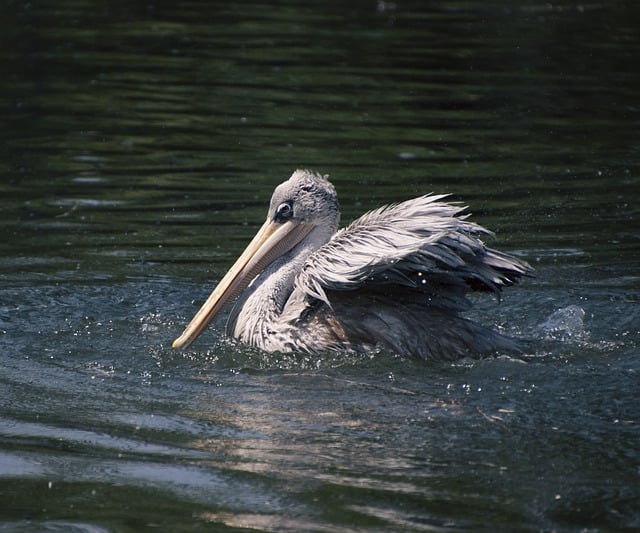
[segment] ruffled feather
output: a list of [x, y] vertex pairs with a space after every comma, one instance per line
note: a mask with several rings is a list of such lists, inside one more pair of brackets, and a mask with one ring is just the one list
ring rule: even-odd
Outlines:
[[309, 257], [295, 280], [296, 289], [310, 297], [332, 305], [326, 291], [347, 291], [384, 284], [397, 284], [431, 294], [439, 293], [438, 288], [457, 289], [454, 299], [449, 295], [449, 307], [459, 307], [465, 293], [474, 290], [496, 292], [532, 271], [528, 264], [513, 257], [486, 247], [480, 237], [493, 234], [484, 228], [466, 220], [465, 207], [441, 201], [447, 195], [426, 195], [411, 200], [387, 206], [368, 212], [334, 235], [332, 239]]

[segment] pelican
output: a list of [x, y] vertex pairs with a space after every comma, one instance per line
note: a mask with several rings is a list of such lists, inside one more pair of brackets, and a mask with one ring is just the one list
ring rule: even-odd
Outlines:
[[266, 220], [254, 238], [195, 315], [182, 334], [173, 343], [174, 348], [187, 348], [229, 302], [239, 296], [227, 322], [227, 333], [243, 342], [268, 352], [299, 352], [315, 354], [332, 351], [365, 352], [381, 349], [416, 358], [451, 360], [468, 354], [515, 349], [514, 341], [460, 315], [469, 305], [466, 294], [477, 291], [497, 293], [533, 270], [526, 262], [485, 246], [480, 238], [492, 232], [466, 219], [465, 208], [442, 200], [446, 195], [429, 194], [368, 212], [339, 231], [339, 208], [335, 188], [324, 176], [308, 170], [296, 170], [289, 179], [278, 186], [272, 196]]

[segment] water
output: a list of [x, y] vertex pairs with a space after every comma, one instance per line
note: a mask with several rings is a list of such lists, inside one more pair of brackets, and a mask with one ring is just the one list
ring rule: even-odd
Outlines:
[[[0, 212], [0, 531], [279, 530], [343, 531], [469, 530], [615, 530], [640, 527], [640, 312], [638, 196], [640, 190], [639, 9], [634, 2], [530, 4], [452, 2], [323, 2], [234, 5], [206, 2], [98, 5], [81, 0], [63, 5], [9, 2], [2, 8]], [[217, 323], [187, 353], [173, 351], [170, 344], [261, 223], [272, 188], [300, 165], [330, 174], [339, 192], [344, 222], [378, 205], [429, 192], [448, 192], [471, 207], [475, 220], [497, 231], [492, 245], [523, 257], [536, 267], [536, 276], [505, 292], [501, 302], [480, 299], [470, 316], [526, 340], [524, 356], [423, 364], [385, 353], [321, 358], [261, 354], [227, 339]]]

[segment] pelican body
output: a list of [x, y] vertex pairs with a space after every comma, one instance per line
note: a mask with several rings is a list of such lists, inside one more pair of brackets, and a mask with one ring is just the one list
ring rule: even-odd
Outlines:
[[227, 333], [243, 342], [266, 351], [321, 353], [329, 351], [369, 352], [381, 348], [407, 356], [428, 359], [454, 359], [467, 354], [515, 349], [514, 342], [460, 315], [470, 305], [465, 295], [473, 291], [498, 292], [532, 270], [526, 262], [485, 246], [480, 237], [491, 234], [488, 230], [468, 220], [463, 207], [442, 201], [445, 195], [427, 195], [367, 212], [344, 229], [339, 230], [339, 208], [335, 188], [325, 177], [307, 170], [296, 170], [290, 178], [275, 189], [265, 222], [249, 245], [213, 291], [173, 346], [177, 348], [187, 348], [211, 321], [234, 299], [239, 296], [227, 322]]

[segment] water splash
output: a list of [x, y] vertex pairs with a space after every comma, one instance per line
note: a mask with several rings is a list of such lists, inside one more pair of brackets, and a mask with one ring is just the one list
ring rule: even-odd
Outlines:
[[559, 309], [554, 312], [543, 322], [536, 328], [548, 339], [565, 341], [570, 340], [584, 340], [588, 338], [589, 334], [584, 325], [585, 310], [575, 304]]

